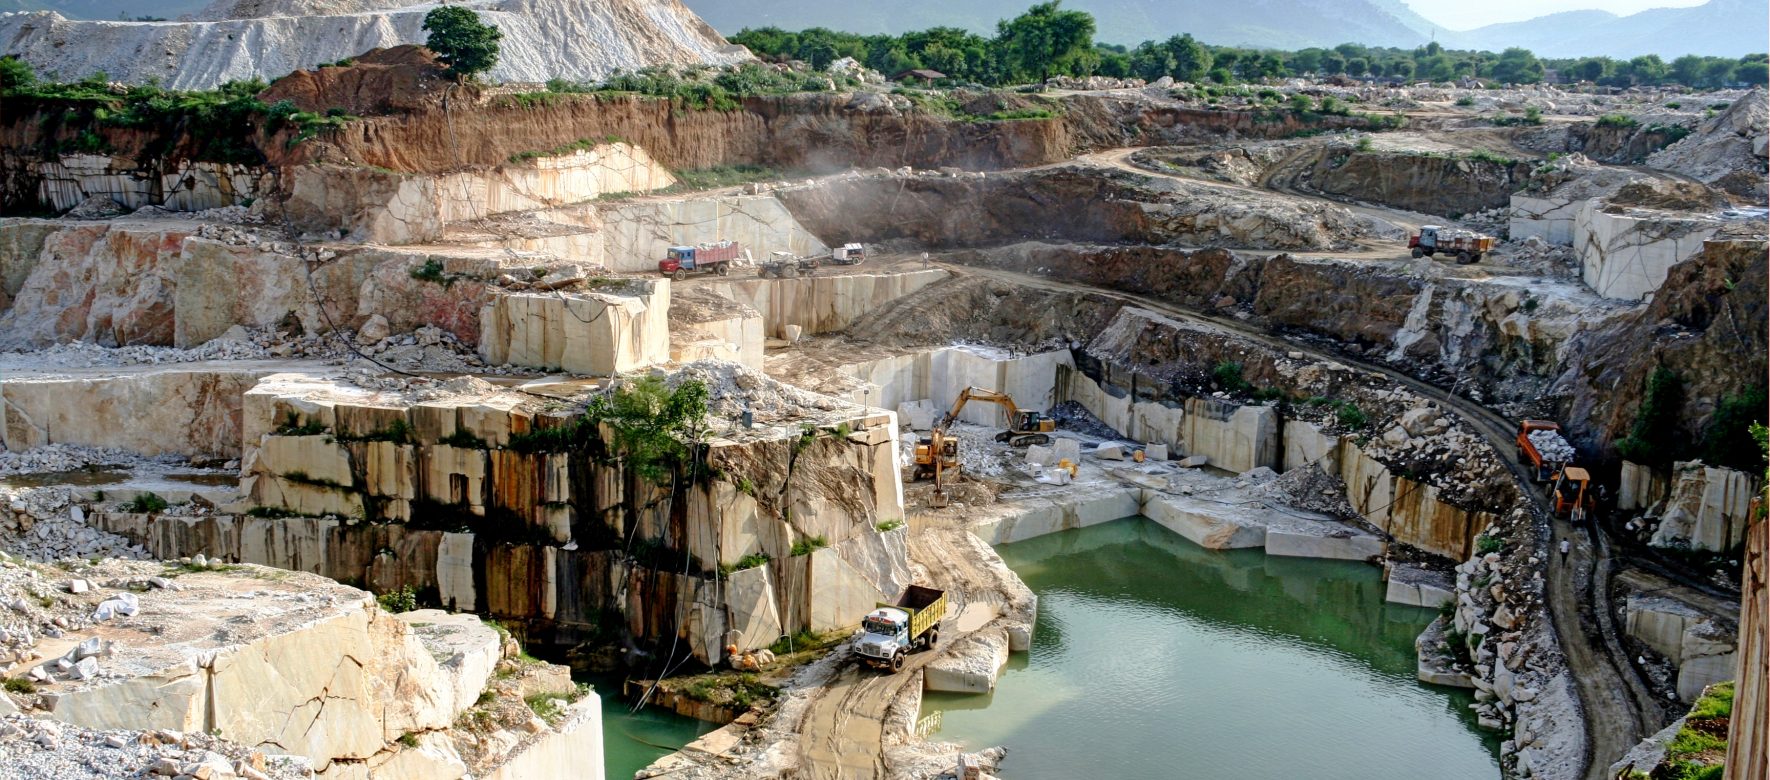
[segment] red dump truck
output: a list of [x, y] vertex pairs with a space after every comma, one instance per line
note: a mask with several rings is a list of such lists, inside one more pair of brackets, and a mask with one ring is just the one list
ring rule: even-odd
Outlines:
[[672, 246], [667, 249], [666, 258], [658, 262], [659, 272], [678, 281], [683, 280], [690, 273], [714, 272], [720, 275], [728, 275], [732, 263], [745, 255], [745, 251], [739, 243], [727, 240], [690, 246]]

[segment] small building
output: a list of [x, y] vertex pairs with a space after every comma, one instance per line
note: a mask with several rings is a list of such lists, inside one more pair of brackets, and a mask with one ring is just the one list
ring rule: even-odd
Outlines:
[[913, 81], [920, 81], [924, 87], [931, 87], [934, 81], [947, 78], [946, 74], [929, 69], [910, 69], [898, 73], [892, 76], [892, 81], [896, 82]]

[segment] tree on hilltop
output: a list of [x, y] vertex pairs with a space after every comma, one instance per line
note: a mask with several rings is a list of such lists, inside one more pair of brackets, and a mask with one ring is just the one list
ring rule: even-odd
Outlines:
[[488, 70], [496, 63], [502, 34], [497, 27], [481, 22], [476, 12], [465, 7], [444, 5], [430, 11], [424, 18], [422, 29], [430, 33], [425, 44], [447, 65], [450, 75], [463, 80]]

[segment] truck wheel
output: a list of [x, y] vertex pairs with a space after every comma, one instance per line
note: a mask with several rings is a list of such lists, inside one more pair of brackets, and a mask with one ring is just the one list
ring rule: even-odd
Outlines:
[[781, 269], [780, 273], [783, 278], [795, 278], [797, 275], [797, 268], [793, 265], [787, 265]]
[[1423, 250], [1417, 247], [1416, 247], [1411, 250], [1411, 257], [1416, 259], [1421, 258], [1424, 254]]
[[899, 672], [903, 669], [905, 662], [905, 652], [899, 649], [893, 656], [890, 662], [890, 669], [893, 674]]
[[679, 282], [684, 280], [686, 277], [686, 271], [679, 269], [672, 273], [672, 279]]
[[1456, 262], [1461, 265], [1466, 265], [1474, 262], [1474, 259], [1470, 253], [1466, 251], [1457, 253]]
[[932, 649], [937, 646], [939, 638], [939, 630], [937, 627], [929, 630], [926, 637], [926, 643], [925, 645], [927, 649]]
[[720, 276], [728, 276], [730, 272], [730, 263], [722, 263], [717, 266], [716, 272]]

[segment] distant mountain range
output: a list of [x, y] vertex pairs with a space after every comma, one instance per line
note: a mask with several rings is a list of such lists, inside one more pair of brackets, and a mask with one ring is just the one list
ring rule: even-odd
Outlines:
[[[1090, 11], [1097, 18], [1098, 40], [1128, 45], [1187, 32], [1207, 43], [1285, 49], [1353, 42], [1377, 46], [1413, 47], [1434, 39], [1447, 47], [1498, 50], [1519, 45], [1543, 56], [1562, 57], [1602, 55], [1623, 58], [1652, 53], [1669, 58], [1689, 53], [1730, 57], [1765, 51], [1770, 5], [1762, 0], [1713, 0], [1696, 7], [1653, 9], [1621, 17], [1604, 11], [1573, 11], [1464, 31], [1448, 31], [1416, 13], [1402, 0], [1239, 0], [1231, 4], [1210, 0], [1065, 0], [1066, 7]], [[900, 0], [892, 3], [852, 0], [685, 0], [686, 4], [722, 33], [769, 25], [795, 30], [814, 26], [859, 33], [896, 33], [936, 26], [955, 26], [990, 35], [998, 20], [1018, 15], [1035, 0]], [[209, 0], [0, 0], [0, 10], [55, 10], [71, 18], [110, 19], [148, 15], [172, 18], [201, 9]]]

